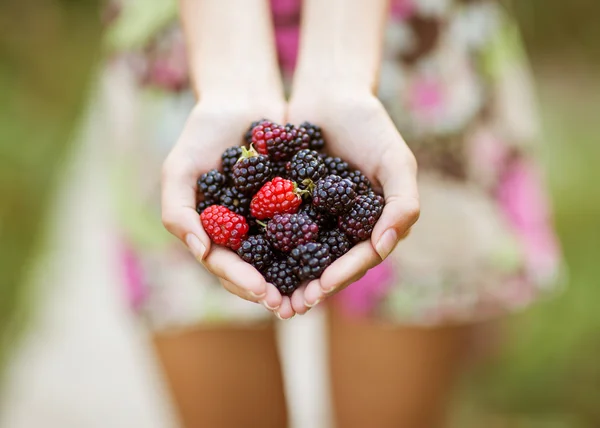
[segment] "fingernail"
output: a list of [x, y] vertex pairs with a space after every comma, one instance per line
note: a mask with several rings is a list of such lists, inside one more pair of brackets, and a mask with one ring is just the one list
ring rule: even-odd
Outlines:
[[376, 246], [376, 251], [380, 256], [382, 260], [386, 259], [393, 250], [396, 245], [398, 241], [397, 234], [394, 229], [388, 229], [382, 236], [379, 240]]
[[185, 240], [188, 247], [190, 251], [199, 262], [202, 262], [203, 260], [206, 249], [200, 240], [195, 235], [190, 233], [186, 235]]
[[266, 296], [266, 292], [261, 293], [260, 295], [255, 293], [251, 291], [248, 291], [248, 294], [253, 298], [257, 300], [264, 298]]
[[279, 306], [275, 307], [271, 307], [266, 301], [267, 300], [261, 300], [260, 302], [266, 309], [270, 311], [274, 311], [279, 308]]
[[312, 308], [317, 305], [321, 302], [321, 299], [320, 298], [318, 299], [314, 302], [315, 303], [309, 304], [305, 302], [305, 306], [308, 308]]
[[282, 321], [290, 320], [291, 319], [296, 315], [294, 314], [289, 318], [283, 318], [278, 312], [274, 312], [277, 317]]

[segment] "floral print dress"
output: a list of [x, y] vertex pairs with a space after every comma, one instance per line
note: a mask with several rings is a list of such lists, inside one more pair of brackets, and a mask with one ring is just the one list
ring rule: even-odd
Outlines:
[[[386, 261], [331, 300], [351, 315], [375, 317], [384, 321], [425, 325], [470, 322], [496, 316], [527, 306], [557, 284], [560, 262], [558, 245], [550, 223], [550, 213], [536, 160], [539, 138], [529, 75], [516, 27], [503, 3], [491, 0], [393, 0], [391, 6], [378, 94], [418, 161], [422, 216], [411, 232]], [[115, 175], [122, 190], [125, 181], [140, 199], [120, 198], [123, 243], [122, 252], [130, 299], [156, 328], [182, 326], [197, 322], [258, 320], [270, 316], [263, 309], [226, 294], [180, 245], [160, 230], [158, 198], [159, 165], [178, 135], [194, 100], [188, 85], [184, 42], [175, 20], [148, 34], [139, 48], [126, 50], [119, 61], [136, 75], [136, 92], [142, 101], [140, 140], [147, 146], [143, 151], [120, 149]], [[294, 69], [299, 37], [300, 0], [271, 0], [280, 65], [285, 78], [289, 79]]]

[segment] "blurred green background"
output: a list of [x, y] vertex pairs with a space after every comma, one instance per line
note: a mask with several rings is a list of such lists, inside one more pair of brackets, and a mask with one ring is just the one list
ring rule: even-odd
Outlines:
[[596, 184], [600, 182], [600, 122], [597, 115], [600, 110], [600, 28], [598, 21], [600, 2], [577, 0], [566, 2], [555, 0], [530, 0], [513, 2], [534, 70], [544, 130], [543, 155], [551, 189], [557, 227], [562, 244], [568, 270], [567, 288], [562, 295], [508, 321], [505, 348], [500, 356], [476, 369], [468, 383], [467, 399], [462, 403], [456, 426], [460, 427], [591, 428], [600, 426], [600, 310], [597, 306], [600, 300], [600, 199]]

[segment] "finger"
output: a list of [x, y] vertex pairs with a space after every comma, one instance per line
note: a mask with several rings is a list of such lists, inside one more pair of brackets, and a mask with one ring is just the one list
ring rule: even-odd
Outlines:
[[306, 313], [310, 308], [304, 305], [305, 301], [304, 293], [307, 285], [302, 285], [294, 291], [291, 297], [291, 304], [294, 311], [298, 314], [302, 315]]
[[192, 161], [178, 155], [176, 147], [163, 165], [161, 184], [162, 189], [161, 198], [162, 221], [167, 230], [185, 243], [196, 258], [201, 262], [211, 248], [211, 241], [201, 225], [200, 218], [195, 208], [196, 198], [196, 177], [198, 173], [195, 169]]
[[281, 305], [282, 301], [282, 296], [279, 291], [274, 285], [267, 283], [266, 288], [266, 295], [260, 301], [266, 309], [270, 311], [274, 311], [278, 309]]
[[315, 306], [321, 302], [326, 296], [322, 289], [320, 279], [316, 279], [307, 284], [306, 288], [304, 291], [304, 306], [311, 308]]
[[402, 141], [401, 145], [397, 145], [384, 156], [377, 171], [377, 177], [381, 184], [385, 195], [385, 205], [382, 214], [375, 227], [371, 236], [371, 243], [383, 261], [393, 250], [402, 237], [406, 234], [409, 229], [418, 219], [420, 211], [416, 177], [416, 162]]
[[[367, 271], [381, 262], [381, 258], [371, 245], [370, 241], [364, 241], [355, 246], [347, 253], [336, 261], [325, 270], [320, 278], [320, 283], [322, 292], [328, 295], [332, 293], [337, 292], [361, 278]], [[306, 293], [310, 292], [307, 289]]]
[[250, 265], [239, 258], [237, 254], [221, 246], [215, 245], [205, 259], [203, 263], [206, 268], [213, 274], [222, 279], [228, 281], [241, 290], [240, 294], [234, 293], [244, 298], [257, 302], [267, 296], [267, 283], [261, 274]]
[[279, 319], [283, 320], [287, 320], [292, 318], [295, 314], [295, 312], [292, 307], [290, 298], [287, 296], [283, 296], [282, 301], [280, 306], [275, 312], [275, 313]]

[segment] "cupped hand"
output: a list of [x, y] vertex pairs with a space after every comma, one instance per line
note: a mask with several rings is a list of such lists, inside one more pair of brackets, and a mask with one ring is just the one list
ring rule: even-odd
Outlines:
[[292, 306], [295, 312], [302, 314], [328, 296], [341, 290], [359, 279], [371, 268], [382, 262], [408, 232], [419, 216], [419, 201], [416, 180], [417, 168], [415, 158], [405, 143], [380, 101], [369, 92], [347, 91], [309, 90], [293, 96], [289, 104], [287, 118], [289, 122], [298, 123], [307, 120], [321, 126], [326, 140], [326, 151], [345, 160], [362, 171], [385, 196], [385, 207], [372, 233], [371, 239], [358, 244], [324, 271], [321, 277], [296, 290], [292, 296]]
[[235, 252], [217, 245], [211, 245], [211, 241], [202, 226], [196, 207], [197, 180], [200, 175], [214, 168], [219, 168], [222, 152], [229, 147], [241, 144], [241, 139], [251, 122], [258, 118], [266, 117], [281, 121], [284, 114], [284, 100], [264, 100], [259, 104], [229, 97], [221, 101], [207, 101], [198, 103], [191, 113], [180, 137], [163, 164], [162, 177], [162, 221], [166, 228], [186, 245], [198, 261], [217, 277], [228, 291], [244, 299], [262, 304], [282, 318], [289, 318], [294, 315], [289, 298], [284, 299], [273, 285], [267, 284], [262, 275], [249, 264], [240, 259]]

